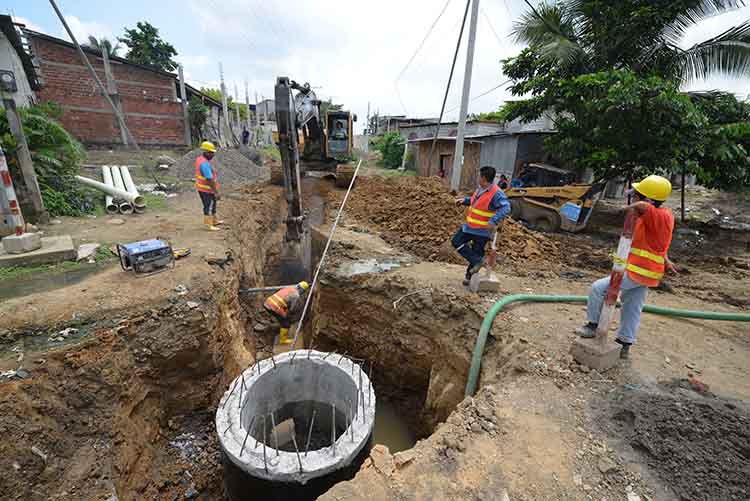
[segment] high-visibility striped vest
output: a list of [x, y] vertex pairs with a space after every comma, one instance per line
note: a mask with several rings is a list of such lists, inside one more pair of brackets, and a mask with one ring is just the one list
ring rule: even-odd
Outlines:
[[[199, 155], [196, 159], [195, 164], [195, 186], [198, 191], [212, 193], [213, 191], [210, 184], [208, 183], [208, 179], [202, 175], [201, 170], [201, 165], [205, 162], [209, 162], [203, 155]], [[219, 186], [217, 174], [215, 169], [211, 167], [213, 179], [215, 183], [217, 190]]]
[[490, 220], [496, 213], [496, 211], [491, 210], [489, 206], [500, 187], [493, 183], [481, 196], [477, 197], [477, 192], [480, 190], [475, 191], [471, 198], [470, 205], [467, 213], [466, 222], [469, 227], [475, 229], [486, 229]]
[[[674, 224], [674, 217], [669, 209], [657, 208], [656, 211], [666, 211], [669, 217], [661, 216], [666, 224], [662, 225], [656, 231], [664, 233], [658, 238], [650, 238], [646, 231], [646, 226], [641, 218], [636, 222], [631, 248], [626, 267], [629, 278], [639, 284], [649, 287], [657, 287], [664, 274], [666, 260]], [[654, 242], [666, 243], [665, 248], [656, 248]]]
[[287, 318], [289, 311], [288, 298], [294, 294], [299, 294], [296, 286], [292, 286], [281, 289], [266, 299], [263, 305], [283, 318]]

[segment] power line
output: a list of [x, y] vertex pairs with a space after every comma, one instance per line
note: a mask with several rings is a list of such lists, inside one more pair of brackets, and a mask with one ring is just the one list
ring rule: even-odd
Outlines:
[[488, 24], [490, 29], [501, 47], [504, 45], [500, 37], [494, 27], [489, 17], [482, 7], [480, 7], [480, 10], [485, 19]]
[[452, 0], [447, 0], [442, 9], [428, 30], [425, 36], [420, 43], [407, 63], [398, 75], [395, 80], [398, 81], [403, 75], [414, 60], [419, 52], [422, 48], [437, 24], [447, 9], [451, 1]]
[[[512, 82], [512, 80], [506, 80], [498, 85], [478, 95], [471, 98], [469, 102], [472, 102], [491, 93], [492, 92]], [[445, 112], [448, 113], [454, 111], [460, 107], [456, 106]]]

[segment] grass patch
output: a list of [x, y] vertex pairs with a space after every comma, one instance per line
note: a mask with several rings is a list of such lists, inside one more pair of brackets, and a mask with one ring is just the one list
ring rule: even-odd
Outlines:
[[145, 199], [146, 205], [147, 210], [157, 210], [157, 211], [166, 209], [167, 207], [166, 196], [157, 195], [152, 193], [147, 192], [142, 194], [143, 198]]
[[267, 157], [279, 162], [281, 161], [281, 157], [279, 149], [276, 145], [270, 144], [272, 145], [267, 145], [262, 148], [262, 150], [264, 157]]

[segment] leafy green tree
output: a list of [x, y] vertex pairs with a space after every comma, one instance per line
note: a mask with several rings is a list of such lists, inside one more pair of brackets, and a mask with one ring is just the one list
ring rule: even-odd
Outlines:
[[717, 92], [691, 93], [690, 96], [698, 109], [706, 116], [710, 126], [705, 129], [703, 140], [704, 144], [702, 151], [693, 153], [687, 172], [696, 174], [700, 183], [709, 187], [730, 190], [740, 190], [750, 185], [750, 103], [740, 101], [732, 94]]
[[104, 37], [99, 39], [93, 36], [89, 36], [88, 41], [85, 46], [100, 52], [105, 50], [109, 56], [117, 56], [117, 53], [121, 46], [119, 43], [113, 45], [111, 41]]
[[175, 48], [169, 43], [163, 40], [159, 35], [159, 30], [146, 21], [138, 22], [135, 29], [125, 29], [125, 35], [117, 39], [129, 49], [125, 58], [134, 63], [148, 66], [152, 66], [168, 72], [174, 71], [179, 65], [171, 58], [177, 55]]
[[[656, 76], [643, 78], [628, 70], [610, 70], [558, 80], [545, 94], [543, 107], [555, 113], [558, 133], [546, 139], [546, 147], [568, 165], [581, 169], [593, 169], [596, 178], [603, 179], [619, 176], [632, 178], [657, 171], [666, 174], [675, 171], [690, 158], [692, 153], [701, 148], [703, 132], [707, 125], [705, 117], [686, 94], [680, 92], [677, 86]], [[507, 105], [513, 114], [534, 115], [539, 102], [532, 99], [530, 103], [520, 101]]]
[[400, 167], [403, 159], [405, 141], [397, 131], [392, 131], [377, 137], [373, 140], [374, 149], [382, 154], [382, 165], [391, 169]]
[[194, 142], [201, 141], [204, 137], [204, 129], [208, 116], [209, 110], [207, 106], [203, 104], [200, 98], [193, 96], [188, 103], [188, 117], [191, 129], [191, 136]]
[[[57, 121], [61, 113], [60, 107], [50, 104], [44, 104], [20, 109], [21, 120], [28, 144], [45, 207], [52, 216], [67, 215], [74, 216], [90, 211], [93, 207], [93, 200], [81, 187], [73, 177], [78, 174], [78, 166], [84, 155], [83, 147]], [[18, 144], [10, 131], [5, 110], [0, 109], [0, 142], [7, 156], [11, 172], [16, 171], [17, 160], [16, 155]], [[23, 182], [14, 178], [14, 182]]]
[[[236, 112], [235, 110], [239, 105], [240, 119], [244, 122], [247, 118], [247, 107], [242, 103], [236, 103], [231, 95], [227, 94], [227, 106], [233, 118]], [[221, 103], [222, 101], [221, 89], [201, 87], [201, 92]]]

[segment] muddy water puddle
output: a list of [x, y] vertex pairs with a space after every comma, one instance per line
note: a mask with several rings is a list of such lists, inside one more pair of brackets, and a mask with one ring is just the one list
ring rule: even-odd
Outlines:
[[412, 448], [416, 442], [415, 434], [411, 431], [405, 420], [400, 416], [396, 406], [392, 403], [382, 399], [378, 399], [376, 403], [376, 416], [373, 434], [373, 443], [387, 446], [391, 454]]
[[53, 269], [12, 280], [6, 280], [0, 281], [0, 302], [12, 298], [25, 296], [57, 289], [78, 283], [91, 276], [108, 268], [111, 264], [104, 265], [98, 264], [83, 264], [75, 269], [63, 271], [59, 269]]

